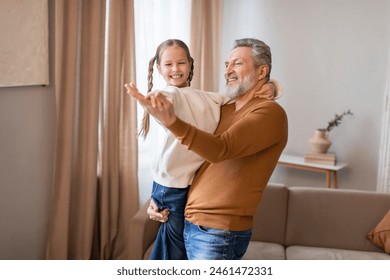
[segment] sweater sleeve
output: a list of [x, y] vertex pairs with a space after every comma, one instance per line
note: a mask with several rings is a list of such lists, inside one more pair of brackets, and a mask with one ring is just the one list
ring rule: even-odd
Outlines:
[[[234, 159], [256, 154], [270, 147], [287, 141], [287, 118], [283, 109], [273, 101], [264, 101], [257, 105], [235, 122], [224, 131], [220, 132], [217, 131], [215, 135], [202, 131], [178, 119], [168, 128], [182, 144], [208, 161], [213, 162], [217, 162], [229, 159]], [[231, 118], [230, 115], [225, 118]]]

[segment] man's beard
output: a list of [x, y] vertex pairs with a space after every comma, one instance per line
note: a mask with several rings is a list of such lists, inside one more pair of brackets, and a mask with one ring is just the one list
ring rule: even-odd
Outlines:
[[238, 82], [238, 84], [233, 86], [227, 84], [225, 88], [225, 96], [231, 99], [234, 99], [242, 95], [253, 88], [256, 84], [257, 81], [254, 80], [255, 73], [253, 73], [243, 78], [243, 82]]

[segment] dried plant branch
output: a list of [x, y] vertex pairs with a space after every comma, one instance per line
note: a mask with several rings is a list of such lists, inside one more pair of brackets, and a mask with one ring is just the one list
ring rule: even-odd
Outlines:
[[320, 128], [319, 130], [330, 132], [333, 128], [337, 127], [341, 122], [344, 116], [349, 115], [353, 115], [353, 113], [348, 108], [348, 110], [342, 113], [341, 115], [335, 114], [335, 116], [332, 120], [328, 122], [328, 124], [326, 128]]

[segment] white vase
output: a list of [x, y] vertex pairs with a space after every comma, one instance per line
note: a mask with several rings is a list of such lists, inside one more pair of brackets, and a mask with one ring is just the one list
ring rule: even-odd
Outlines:
[[315, 130], [313, 134], [312, 138], [309, 139], [309, 142], [312, 152], [317, 153], [326, 153], [331, 145], [331, 141], [328, 138], [328, 132], [324, 130]]

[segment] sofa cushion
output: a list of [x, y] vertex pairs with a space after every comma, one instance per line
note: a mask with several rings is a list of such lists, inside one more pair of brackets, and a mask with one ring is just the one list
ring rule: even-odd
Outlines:
[[372, 229], [368, 235], [368, 238], [377, 246], [383, 249], [386, 253], [390, 254], [390, 209], [379, 223], [378, 223], [374, 229]]
[[248, 248], [242, 259], [245, 260], [285, 260], [286, 258], [285, 250], [284, 246], [276, 243], [263, 242], [257, 241], [251, 241], [249, 244]]
[[286, 256], [288, 260], [390, 260], [390, 256], [385, 253], [375, 252], [362, 251], [339, 249], [318, 247], [296, 246], [290, 246], [286, 248]]
[[302, 187], [289, 187], [289, 194], [288, 217], [286, 239], [286, 246], [299, 245], [315, 247], [337, 248], [342, 249], [364, 251], [383, 252], [369, 241], [367, 234], [378, 222], [388, 210], [390, 201], [390, 194], [364, 191]]

